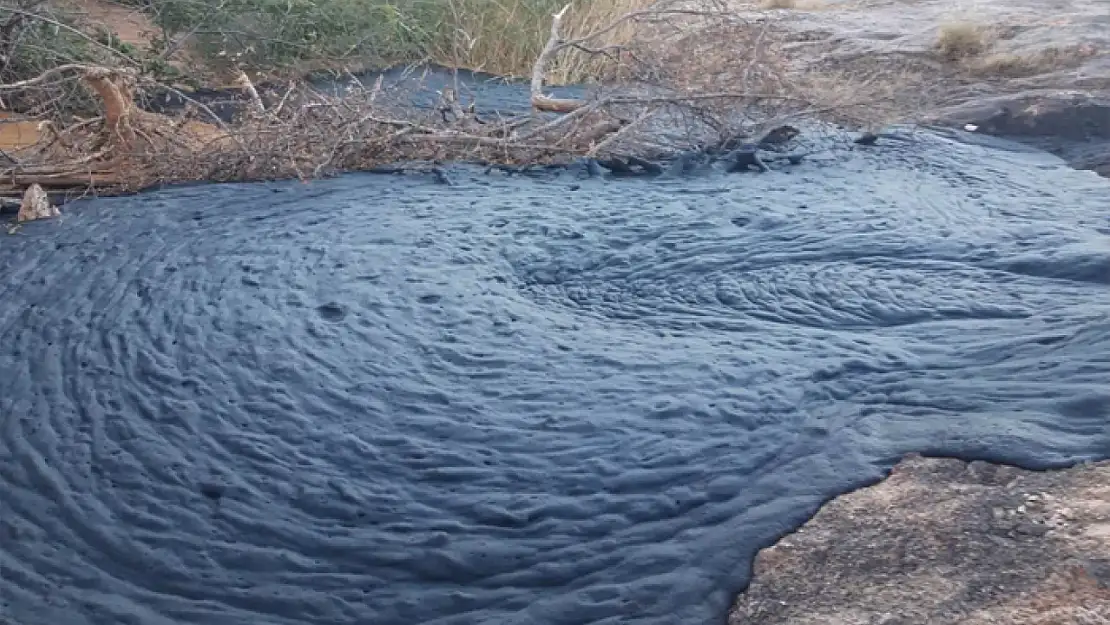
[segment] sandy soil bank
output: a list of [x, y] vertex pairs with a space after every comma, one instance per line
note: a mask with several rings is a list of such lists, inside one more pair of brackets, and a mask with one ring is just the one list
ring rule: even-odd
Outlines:
[[911, 456], [903, 460], [883, 483], [831, 500], [805, 526], [758, 554], [752, 584], [737, 600], [729, 619], [730, 625], [801, 625], [818, 624], [866, 625], [955, 624], [1092, 625], [1110, 622], [1110, 461], [1057, 471], [1035, 472], [985, 463]]

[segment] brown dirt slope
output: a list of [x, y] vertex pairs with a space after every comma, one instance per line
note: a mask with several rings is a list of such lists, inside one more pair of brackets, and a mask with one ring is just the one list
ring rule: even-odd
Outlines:
[[1110, 624], [1110, 461], [1057, 471], [1033, 472], [986, 463], [910, 456], [902, 461], [884, 482], [832, 500], [805, 526], [757, 555], [752, 585], [736, 600], [728, 625], [1103, 625]]
[[146, 48], [158, 33], [158, 28], [149, 17], [138, 8], [115, 3], [107, 0], [59, 0], [57, 4], [73, 15], [81, 18], [82, 22], [93, 28], [98, 27], [114, 33], [121, 41], [142, 48]]

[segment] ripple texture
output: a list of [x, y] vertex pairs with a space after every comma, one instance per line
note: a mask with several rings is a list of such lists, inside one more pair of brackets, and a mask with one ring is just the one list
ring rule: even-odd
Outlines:
[[29, 224], [0, 243], [0, 621], [23, 625], [116, 624], [540, 625], [716, 623], [747, 578], [753, 553], [808, 517], [828, 497], [879, 478], [901, 453], [919, 451], [1048, 466], [1107, 456], [1110, 440], [1110, 184], [1050, 157], [923, 136], [883, 149], [842, 150], [785, 172], [653, 181], [500, 176], [458, 167], [451, 187], [426, 178], [354, 175], [324, 182], [181, 187], [129, 198], [80, 202], [57, 222]]

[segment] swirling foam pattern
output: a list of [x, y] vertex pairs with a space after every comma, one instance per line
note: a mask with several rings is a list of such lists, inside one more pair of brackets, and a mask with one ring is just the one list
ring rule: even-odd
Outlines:
[[455, 624], [715, 623], [747, 578], [753, 552], [803, 520], [826, 498], [875, 479], [903, 452], [925, 451], [1045, 466], [1104, 456], [1110, 448], [1110, 184], [1047, 156], [991, 149], [924, 134], [912, 143], [848, 152], [786, 172], [655, 181], [506, 177], [458, 167], [451, 187], [424, 178], [353, 175], [323, 182], [191, 187], [72, 205], [62, 221], [28, 224], [17, 235], [0, 237], [0, 512], [1, 621], [26, 625], [111, 624]]

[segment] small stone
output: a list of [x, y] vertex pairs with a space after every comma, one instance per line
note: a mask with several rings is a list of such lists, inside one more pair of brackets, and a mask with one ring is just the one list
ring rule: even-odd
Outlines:
[[23, 222], [35, 220], [52, 218], [60, 216], [60, 211], [50, 203], [47, 193], [39, 184], [35, 183], [28, 187], [24, 195], [17, 217], [17, 222]]
[[1102, 588], [1110, 588], [1110, 560], [1106, 559], [1093, 559], [1082, 565], [1086, 573]]
[[854, 141], [855, 144], [866, 146], [872, 146], [876, 144], [879, 137], [876, 133], [866, 132], [856, 139]]
[[1042, 536], [1048, 533], [1052, 529], [1047, 526], [1027, 521], [1018, 524], [1014, 531], [1020, 534], [1032, 536]]

